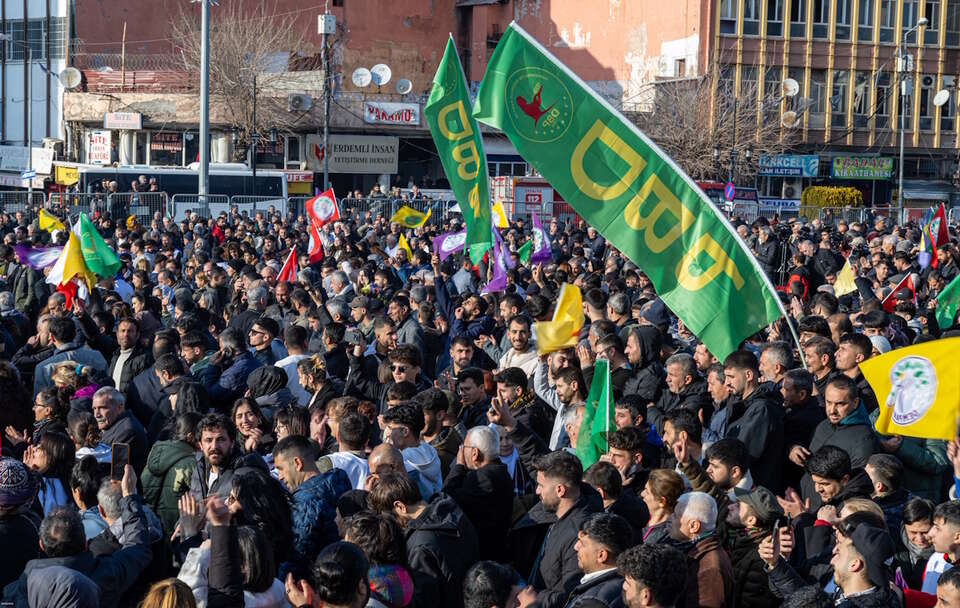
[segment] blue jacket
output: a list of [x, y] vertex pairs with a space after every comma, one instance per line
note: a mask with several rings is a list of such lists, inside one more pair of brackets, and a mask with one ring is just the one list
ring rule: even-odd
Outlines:
[[224, 369], [219, 376], [211, 375], [207, 377], [206, 388], [213, 406], [228, 409], [236, 398], [242, 397], [247, 389], [247, 377], [254, 370], [262, 365], [253, 355], [250, 351], [245, 351], [235, 356], [230, 366]]
[[317, 554], [326, 546], [340, 539], [335, 521], [337, 502], [342, 495], [353, 488], [346, 472], [338, 468], [334, 468], [327, 472], [317, 475], [300, 485], [291, 496], [291, 509], [294, 539], [290, 562], [282, 564], [280, 570], [282, 580], [295, 564], [312, 563]]

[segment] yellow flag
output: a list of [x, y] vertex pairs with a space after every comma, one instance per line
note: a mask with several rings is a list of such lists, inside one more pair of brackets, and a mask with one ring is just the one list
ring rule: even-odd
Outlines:
[[69, 239], [60, 256], [45, 279], [47, 283], [55, 286], [67, 284], [73, 277], [78, 276], [84, 280], [88, 289], [92, 290], [96, 282], [96, 277], [86, 266], [82, 253], [80, 240], [73, 231], [68, 231]]
[[496, 228], [507, 228], [509, 225], [506, 212], [502, 202], [498, 200], [492, 207], [492, 216], [495, 221]]
[[838, 297], [857, 291], [854, 274], [850, 265], [849, 260], [847, 260], [837, 275], [834, 284], [834, 294]]
[[58, 230], [65, 231], [65, 226], [61, 221], [51, 214], [42, 209], [41, 209], [38, 215], [38, 223], [40, 229], [46, 231]]
[[412, 260], [412, 251], [403, 233], [401, 233], [398, 240], [398, 247], [406, 253], [407, 262]]
[[536, 336], [538, 353], [542, 355], [559, 350], [575, 347], [577, 343], [579, 334], [585, 322], [584, 318], [581, 292], [577, 287], [571, 284], [563, 284], [552, 321], [534, 323], [534, 331]]
[[390, 222], [395, 222], [406, 228], [418, 228], [424, 225], [431, 215], [432, 210], [429, 210], [425, 213], [419, 212], [405, 205], [397, 210], [391, 218]]
[[956, 354], [960, 348], [960, 338], [947, 338], [898, 349], [860, 363], [860, 369], [876, 395], [879, 405], [879, 413], [875, 426], [878, 433], [932, 439], [951, 440], [956, 437], [958, 418], [960, 414], [960, 359]]

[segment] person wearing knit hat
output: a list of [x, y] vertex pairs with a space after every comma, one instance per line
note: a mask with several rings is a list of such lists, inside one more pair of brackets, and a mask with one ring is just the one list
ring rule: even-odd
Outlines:
[[885, 336], [875, 335], [869, 337], [873, 347], [873, 355], [878, 355], [885, 354], [891, 351], [892, 347], [889, 341]]
[[36, 497], [38, 489], [38, 479], [30, 473], [24, 464], [16, 459], [4, 457], [0, 459], [0, 518], [16, 512]]

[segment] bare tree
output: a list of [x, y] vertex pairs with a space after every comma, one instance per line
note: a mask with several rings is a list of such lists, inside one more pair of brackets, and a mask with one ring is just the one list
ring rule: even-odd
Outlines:
[[[249, 150], [254, 132], [263, 137], [272, 127], [281, 132], [290, 132], [302, 115], [288, 112], [285, 80], [287, 72], [295, 70], [318, 69], [321, 65], [319, 54], [304, 54], [304, 28], [296, 21], [297, 14], [278, 15], [275, 7], [256, 0], [229, 1], [220, 4], [212, 11], [210, 38], [210, 99], [224, 109], [228, 120], [237, 130], [234, 155], [236, 160], [242, 160]], [[185, 3], [179, 13], [171, 19], [171, 38], [182, 55], [189, 73], [200, 74], [200, 19]], [[256, 86], [256, 114], [254, 118], [254, 82]], [[315, 89], [321, 89], [322, 83], [317, 81]]]
[[[756, 175], [758, 154], [783, 154], [796, 140], [796, 130], [781, 127], [781, 92], [778, 84], [775, 91], [766, 91], [760, 100], [758, 80], [742, 80], [739, 93], [734, 96], [732, 82], [713, 73], [701, 77], [680, 79], [654, 83], [650, 111], [632, 114], [633, 121], [692, 177], [699, 180], [727, 179], [732, 151], [736, 151], [734, 174], [741, 182], [751, 180]], [[712, 127], [710, 122], [711, 104], [714, 103]], [[748, 162], [746, 153], [748, 147], [752, 154]], [[714, 149], [718, 150], [720, 158], [714, 159]], [[718, 85], [714, 94], [714, 81]]]

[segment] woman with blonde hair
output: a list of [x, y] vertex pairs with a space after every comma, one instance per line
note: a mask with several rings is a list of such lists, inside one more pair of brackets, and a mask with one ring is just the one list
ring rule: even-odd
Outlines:
[[342, 392], [336, 390], [329, 378], [327, 377], [326, 362], [321, 354], [317, 354], [308, 358], [300, 360], [297, 365], [298, 378], [301, 385], [305, 390], [312, 394], [310, 401], [307, 405], [307, 409], [314, 405], [323, 406], [330, 400]]
[[192, 591], [187, 584], [175, 578], [170, 578], [158, 582], [153, 585], [139, 604], [139, 608], [196, 608], [196, 601]]

